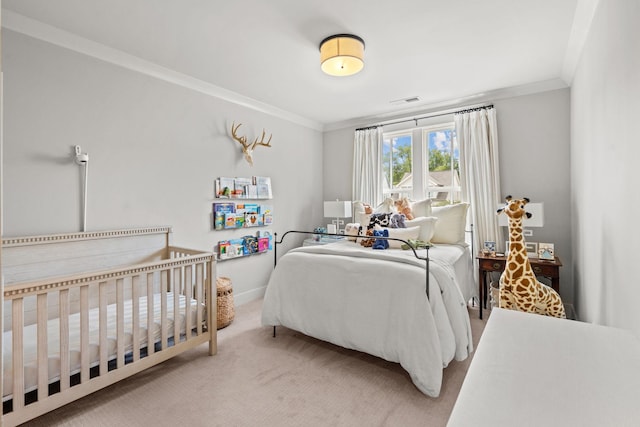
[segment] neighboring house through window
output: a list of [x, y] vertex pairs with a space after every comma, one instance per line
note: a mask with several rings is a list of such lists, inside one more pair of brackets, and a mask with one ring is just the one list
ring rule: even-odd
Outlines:
[[391, 197], [395, 199], [407, 197], [417, 200], [427, 198], [437, 200], [439, 204], [447, 204], [460, 202], [461, 198], [460, 177], [460, 153], [455, 134], [454, 123], [449, 122], [430, 126], [384, 133], [383, 138], [383, 171], [384, 175], [383, 188], [384, 197]]

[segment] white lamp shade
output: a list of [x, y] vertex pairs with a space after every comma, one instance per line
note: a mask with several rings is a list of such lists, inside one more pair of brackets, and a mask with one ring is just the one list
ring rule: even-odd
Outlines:
[[324, 201], [324, 217], [329, 218], [344, 218], [353, 216], [352, 215], [351, 201]]
[[[525, 207], [525, 211], [531, 213], [531, 217], [523, 219], [523, 228], [534, 227], [544, 227], [544, 203], [528, 203]], [[500, 213], [498, 221], [500, 226], [508, 226], [508, 216], [504, 213]]]
[[337, 76], [347, 76], [360, 72], [364, 66], [363, 55], [364, 57], [364, 41], [359, 37], [348, 34], [341, 34], [328, 37], [322, 41], [320, 45], [321, 61], [321, 67], [324, 72], [330, 75]]

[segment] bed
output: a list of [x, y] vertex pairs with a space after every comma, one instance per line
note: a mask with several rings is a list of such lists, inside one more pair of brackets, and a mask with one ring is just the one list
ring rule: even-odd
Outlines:
[[494, 426], [537, 426], [541, 425], [604, 426], [637, 426], [640, 419], [640, 409], [637, 392], [640, 388], [640, 340], [627, 330], [503, 309], [493, 308], [448, 422], [449, 427], [483, 424]]
[[171, 229], [167, 227], [148, 227], [135, 229], [3, 238], [2, 269], [4, 279], [3, 300], [3, 379], [2, 383], [3, 425], [17, 425], [123, 379], [208, 341], [210, 356], [217, 352], [216, 329], [216, 306], [212, 284], [215, 273], [215, 261], [212, 253], [171, 246]]
[[[348, 239], [341, 239], [329, 244], [300, 247], [290, 250], [278, 260], [269, 280], [263, 303], [262, 322], [264, 326], [284, 326], [302, 333], [343, 347], [360, 351], [400, 364], [409, 374], [416, 387], [427, 396], [437, 397], [440, 393], [443, 369], [453, 360], [464, 360], [473, 350], [467, 303], [474, 293], [473, 265], [469, 247], [465, 244], [434, 244], [428, 251], [428, 265], [422, 258], [427, 258], [427, 249], [418, 249], [416, 258], [412, 250], [404, 250], [398, 247], [385, 250], [373, 250]], [[407, 244], [407, 240], [389, 237]], [[428, 277], [428, 298], [425, 286]]]

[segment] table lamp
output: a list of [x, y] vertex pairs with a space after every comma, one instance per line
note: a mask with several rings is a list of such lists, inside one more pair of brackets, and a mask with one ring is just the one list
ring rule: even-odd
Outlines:
[[335, 218], [332, 223], [327, 225], [327, 229], [328, 233], [332, 233], [339, 234], [344, 233], [340, 226], [344, 225], [344, 221], [339, 218], [350, 218], [352, 215], [352, 207], [350, 201], [341, 201], [338, 200], [334, 201], [324, 201], [324, 218]]

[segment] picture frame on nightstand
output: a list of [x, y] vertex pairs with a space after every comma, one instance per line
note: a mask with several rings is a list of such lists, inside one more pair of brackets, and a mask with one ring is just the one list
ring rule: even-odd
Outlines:
[[550, 243], [539, 243], [538, 250], [538, 255], [539, 259], [544, 260], [551, 260], [551, 261], [555, 260], [554, 244]]
[[496, 250], [496, 245], [495, 241], [484, 241], [482, 252], [485, 256], [495, 256]]

